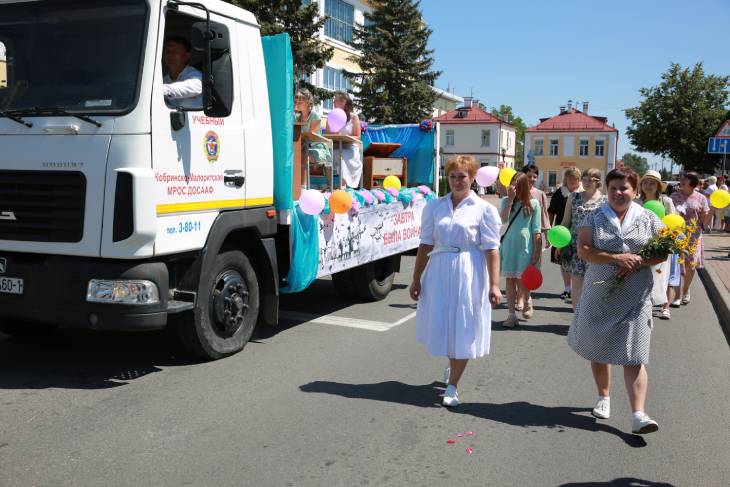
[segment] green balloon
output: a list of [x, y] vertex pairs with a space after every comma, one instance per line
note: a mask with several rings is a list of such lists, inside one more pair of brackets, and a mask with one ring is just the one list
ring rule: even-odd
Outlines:
[[551, 228], [548, 232], [548, 240], [553, 247], [560, 249], [565, 247], [570, 244], [572, 238], [569, 229], [562, 225], [558, 225]]
[[652, 211], [660, 220], [666, 215], [664, 205], [660, 201], [656, 200], [651, 200], [646, 202], [643, 206], [648, 210]]

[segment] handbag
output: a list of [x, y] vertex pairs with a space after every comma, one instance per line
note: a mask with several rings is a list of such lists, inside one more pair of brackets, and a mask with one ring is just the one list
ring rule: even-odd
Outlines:
[[[518, 204], [520, 204], [520, 208], [515, 207], [513, 210], [516, 213], [512, 217], [505, 231], [502, 235], [500, 239], [500, 243], [502, 243], [512, 225], [519, 214], [519, 210], [521, 209], [521, 203]], [[517, 209], [517, 211], [514, 210]]]

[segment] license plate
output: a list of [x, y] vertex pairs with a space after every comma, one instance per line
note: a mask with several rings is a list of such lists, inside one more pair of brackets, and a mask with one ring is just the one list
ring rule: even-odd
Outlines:
[[24, 284], [23, 279], [19, 278], [0, 277], [0, 293], [13, 294], [23, 294]]

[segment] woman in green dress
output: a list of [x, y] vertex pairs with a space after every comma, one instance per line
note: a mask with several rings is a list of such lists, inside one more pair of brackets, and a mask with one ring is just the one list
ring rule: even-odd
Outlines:
[[[542, 244], [541, 229], [541, 211], [538, 201], [531, 197], [527, 174], [518, 173], [512, 180], [506, 197], [502, 199], [500, 212], [503, 222], [507, 225], [500, 248], [501, 273], [506, 277], [506, 290], [508, 309], [508, 317], [503, 323], [504, 327], [513, 328], [519, 321], [515, 312], [515, 306], [517, 295], [520, 291], [519, 280], [523, 272], [528, 265], [536, 265], [540, 262]], [[533, 315], [532, 303], [528, 300], [527, 296], [523, 296], [524, 306], [522, 312], [525, 319], [529, 318]]]

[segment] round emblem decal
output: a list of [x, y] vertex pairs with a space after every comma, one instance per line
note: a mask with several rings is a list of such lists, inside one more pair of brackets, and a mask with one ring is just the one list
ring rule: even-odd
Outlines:
[[209, 131], [205, 134], [204, 143], [204, 147], [205, 153], [207, 160], [211, 163], [216, 162], [220, 154], [221, 146], [219, 136], [213, 131]]

